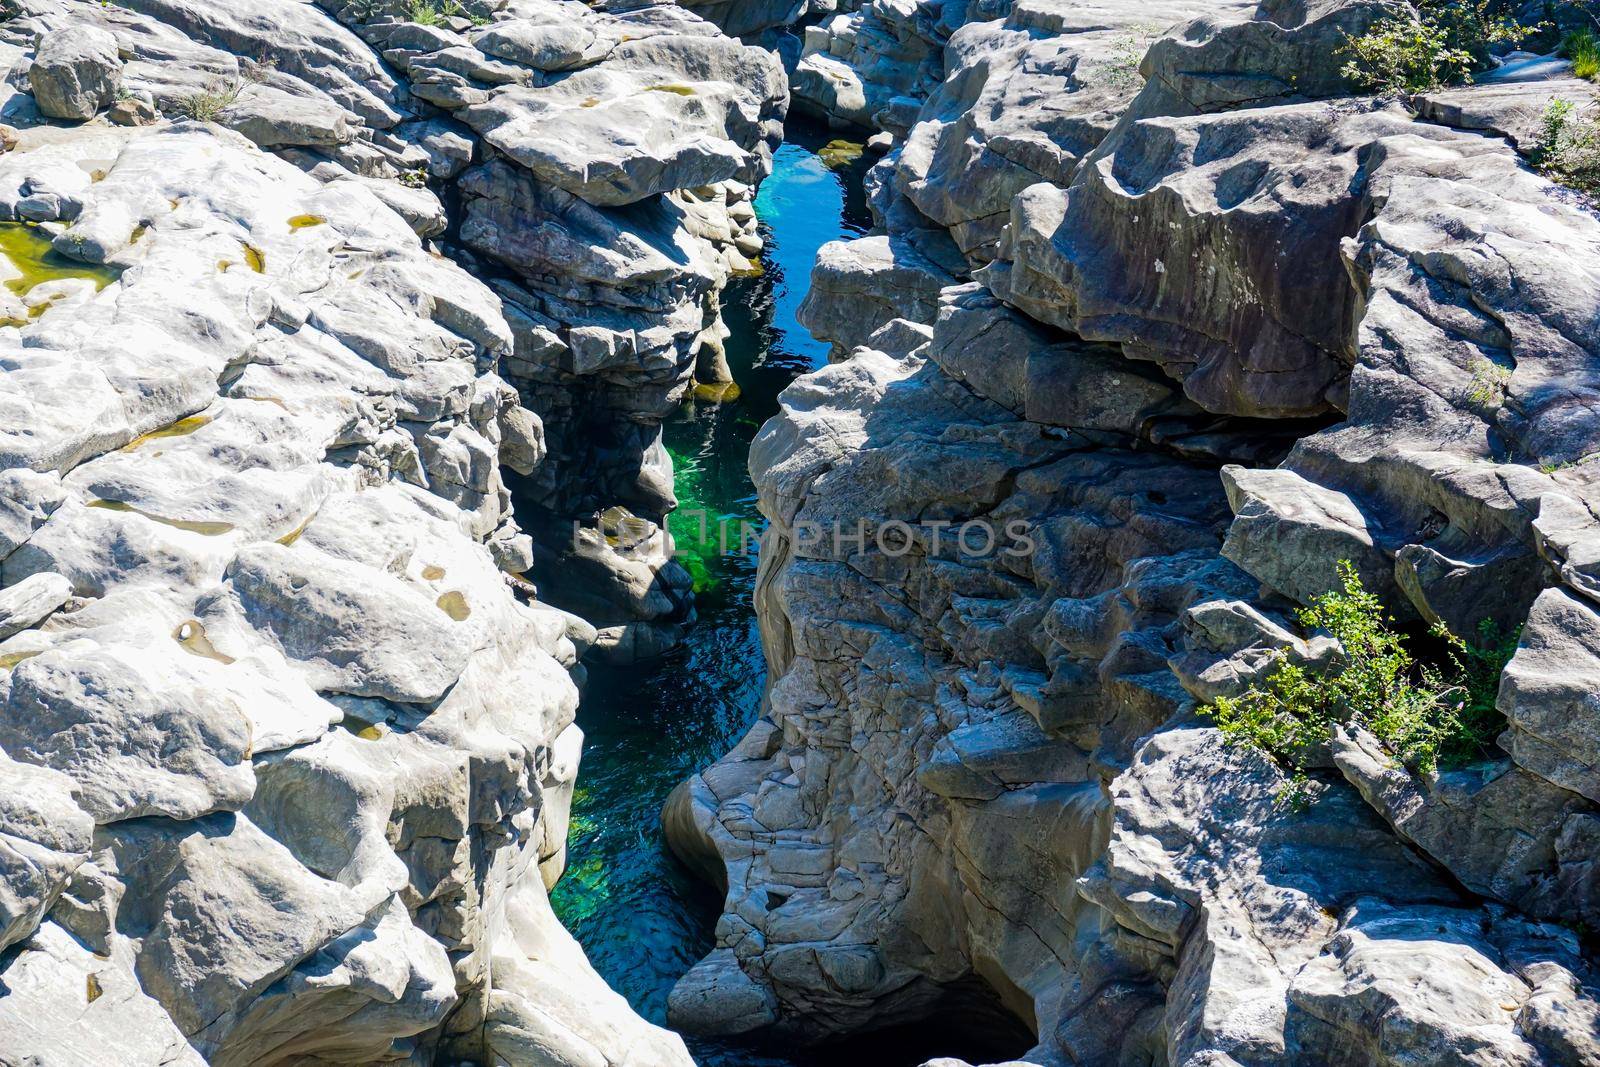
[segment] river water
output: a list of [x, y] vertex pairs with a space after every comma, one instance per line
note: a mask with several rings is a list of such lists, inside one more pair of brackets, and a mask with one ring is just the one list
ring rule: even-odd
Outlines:
[[[730, 749], [758, 715], [766, 673], [752, 607], [756, 559], [720, 553], [716, 531], [723, 521], [735, 546], [739, 521], [758, 522], [754, 490], [747, 471], [748, 445], [762, 423], [778, 410], [777, 394], [795, 378], [826, 363], [827, 349], [795, 321], [818, 250], [828, 241], [865, 232], [870, 223], [860, 185], [866, 162], [826, 148], [830, 134], [793, 125], [755, 204], [766, 240], [761, 276], [736, 279], [724, 295], [724, 318], [732, 332], [726, 350], [741, 396], [723, 405], [692, 401], [666, 426], [665, 439], [674, 461], [680, 509], [671, 522], [685, 564], [696, 579], [698, 621], [682, 646], [656, 662], [619, 669], [592, 665], [578, 719], [587, 736], [574, 804], [567, 873], [551, 894], [556, 911], [584, 947], [596, 969], [648, 1019], [664, 1024], [667, 994], [676, 980], [709, 949], [721, 900], [669, 856], [660, 831], [659, 809], [671, 788]], [[695, 1058], [706, 1067], [797, 1067], [809, 1061], [752, 1048], [690, 1041]], [[699, 512], [706, 513], [711, 543], [699, 544]], [[845, 1063], [836, 1051], [813, 1062]]]

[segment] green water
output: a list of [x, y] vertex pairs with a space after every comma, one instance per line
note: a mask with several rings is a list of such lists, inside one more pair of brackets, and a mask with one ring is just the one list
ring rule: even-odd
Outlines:
[[[673, 519], [674, 534], [696, 581], [698, 620], [681, 647], [654, 663], [622, 669], [592, 668], [578, 719], [587, 737], [574, 805], [568, 872], [552, 894], [556, 911], [584, 946], [595, 967], [645, 1018], [664, 1023], [667, 995], [674, 982], [709, 948], [721, 901], [667, 854], [659, 827], [659, 808], [673, 786], [727, 751], [758, 714], [766, 674], [751, 606], [756, 560], [720, 554], [717, 519], [728, 519], [731, 540], [737, 541], [737, 521], [759, 518], [746, 465], [749, 443], [764, 420], [777, 411], [777, 395], [792, 379], [826, 362], [827, 350], [794, 321], [818, 250], [827, 241], [863, 232], [870, 223], [860, 189], [864, 160], [833, 171], [816, 154], [830, 139], [826, 132], [792, 130], [756, 203], [767, 241], [762, 276], [736, 280], [724, 297], [729, 359], [741, 396], [724, 406], [694, 401], [666, 426], [666, 444], [674, 459], [680, 511]], [[709, 1067], [791, 1067], [812, 1061], [730, 1045], [691, 1041], [696, 1060]], [[700, 511], [708, 513], [709, 544], [698, 544]], [[845, 1063], [835, 1051], [813, 1062]]]

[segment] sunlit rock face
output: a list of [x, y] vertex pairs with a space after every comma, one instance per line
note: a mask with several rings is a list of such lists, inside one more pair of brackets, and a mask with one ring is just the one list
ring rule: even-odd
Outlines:
[[[543, 424], [549, 459], [520, 487], [539, 548], [532, 573], [558, 602], [582, 612], [600, 627], [599, 653], [625, 660], [670, 648], [690, 613], [689, 578], [672, 559], [662, 519], [677, 504], [659, 426], [697, 382], [727, 382], [719, 294], [735, 272], [752, 269], [761, 246], [752, 205], [754, 187], [769, 171], [788, 103], [787, 79], [775, 55], [726, 36], [714, 24], [675, 4], [615, 4], [605, 11], [567, 0], [521, 0], [495, 8], [492, 16], [419, 25], [356, 5], [336, 5], [340, 18], [403, 74], [413, 99], [472, 147], [458, 169], [459, 246], [503, 299], [515, 342], [504, 372]], [[639, 536], [618, 539], [594, 518], [617, 508], [652, 528]], [[654, 595], [638, 596], [641, 579]]]
[[[918, 40], [943, 61], [909, 63], [877, 102], [822, 109], [895, 134], [869, 185], [880, 234], [823, 250], [803, 316], [836, 362], [791, 386], [751, 451], [751, 470], [776, 533], [765, 547], [756, 605], [774, 679], [763, 718], [727, 757], [678, 788], [664, 813], [675, 850], [728, 888], [716, 947], [673, 991], [671, 1020], [687, 1030], [826, 1038], [964, 1013], [1004, 1060], [1018, 1055], [998, 1011], [1033, 1030], [1027, 1063], [1588, 1063], [1598, 1058], [1596, 971], [1578, 931], [1595, 921], [1596, 734], [1585, 723], [1595, 657], [1592, 475], [1600, 223], [1573, 195], [1531, 172], [1508, 141], [1532, 99], [1588, 90], [1565, 77], [1513, 93], [1490, 79], [1427, 103], [1420, 119], [1394, 103], [1348, 96], [1333, 51], [1393, 8], [1354, 2], [1171, 13], [1168, 28], [1136, 29], [1147, 8], [1082, 9], [1032, 0], [991, 12], [980, 4]], [[1259, 682], [1284, 656], [1315, 671], [1339, 669], [1347, 649], [1300, 626], [1295, 609], [1334, 587], [1345, 559], [1402, 627], [1522, 633], [1497, 696], [1506, 727], [1482, 758], [1432, 774], [1409, 770], [1360, 724], [1339, 729], [1314, 765], [1306, 807], [1284, 806], [1285, 772], [1257, 750], [1226, 744], [1202, 706]], [[891, 5], [870, 5], [830, 30], [815, 69], [858, 55]], [[908, 71], [938, 72], [907, 118], [882, 101], [916, 83]], [[905, 4], [897, 26], [930, 28], [955, 5]], [[1131, 29], [1131, 82], [1116, 78]]]
[[[748, 199], [781, 127], [782, 69], [674, 7], [605, 20], [580, 5], [524, 5], [419, 23], [368, 7], [363, 18], [299, 3], [111, 5], [43, 0], [16, 5], [0, 32], [5, 128], [0, 168], [0, 721], [0, 1060], [49, 1064], [547, 1062], [687, 1066], [682, 1040], [641, 1020], [596, 975], [550, 911], [545, 890], [560, 876], [580, 746], [572, 669], [602, 634], [532, 593], [533, 543], [513, 517], [505, 467], [573, 496], [556, 463], [580, 452], [526, 404], [539, 398], [539, 329], [562, 351], [615, 351], [612, 362], [560, 368], [569, 394], [603, 368], [624, 382], [602, 409], [639, 416], [650, 468], [649, 427], [716, 343], [716, 289], [757, 251]], [[577, 107], [549, 72], [589, 71], [588, 91], [633, 98], [658, 141], [610, 155], [615, 167], [589, 184], [523, 150], [516, 123]], [[648, 521], [642, 544], [601, 544], [593, 615], [618, 611], [612, 557], [637, 547], [627, 581], [658, 587], [671, 543]], [[427, 95], [459, 67], [462, 88], [513, 86], [474, 125]], [[609, 313], [567, 268], [617, 245], [592, 276], [619, 297]], [[548, 210], [546, 221], [500, 216], [506, 190]], [[678, 617], [685, 604], [636, 595], [634, 615]], [[468, 246], [489, 286], [448, 257]], [[492, 48], [465, 64], [469, 36]], [[73, 105], [82, 124], [50, 122]]]

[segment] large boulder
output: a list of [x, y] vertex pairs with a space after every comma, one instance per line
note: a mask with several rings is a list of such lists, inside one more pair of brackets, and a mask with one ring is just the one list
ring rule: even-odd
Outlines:
[[764, 147], [770, 101], [783, 92], [782, 70], [762, 52], [716, 37], [654, 37], [619, 44], [603, 63], [578, 71], [545, 86], [507, 85], [461, 112], [462, 118], [496, 148], [541, 180], [599, 206], [627, 205], [670, 190], [701, 187], [732, 178], [757, 176], [765, 165], [756, 149]]
[[895, 165], [900, 188], [924, 216], [948, 228], [966, 255], [978, 265], [993, 259], [1014, 195], [1039, 181], [1068, 186], [1080, 162], [1099, 146], [1142, 84], [1135, 66], [1144, 48], [1160, 28], [1202, 13], [1200, 7], [1184, 0], [1141, 5], [1107, 5], [1085, 13], [1051, 0], [1022, 0], [1003, 22], [972, 22], [953, 33], [946, 49], [947, 77], [927, 99]]
[[28, 73], [29, 83], [41, 112], [52, 119], [87, 120], [113, 101], [121, 81], [123, 64], [119, 57], [116, 39], [106, 31], [92, 26], [73, 25], [42, 35]]

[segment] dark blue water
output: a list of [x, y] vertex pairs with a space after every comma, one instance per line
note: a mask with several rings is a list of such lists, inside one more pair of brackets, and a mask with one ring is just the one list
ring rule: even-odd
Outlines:
[[[825, 363], [828, 351], [794, 321], [818, 250], [828, 241], [861, 233], [870, 225], [860, 189], [864, 162], [826, 164], [816, 153], [830, 138], [820, 131], [792, 131], [756, 204], [767, 243], [761, 276], [737, 279], [724, 295], [729, 361], [741, 394], [729, 404], [690, 403], [666, 426], [666, 442], [675, 464], [680, 511], [673, 521], [674, 534], [696, 581], [698, 620], [681, 647], [654, 663], [619, 669], [593, 666], [578, 718], [587, 739], [575, 797], [568, 871], [551, 896], [558, 914], [585, 948], [596, 969], [648, 1020], [665, 1023], [667, 995], [675, 981], [712, 946], [712, 931], [721, 906], [715, 891], [694, 879], [666, 850], [658, 822], [661, 805], [673, 786], [724, 754], [755, 720], [766, 675], [751, 603], [756, 560], [718, 552], [718, 520], [727, 521], [736, 543], [737, 521], [759, 519], [746, 466], [749, 443], [764, 420], [777, 411], [777, 395], [792, 379]], [[691, 1041], [695, 1058], [708, 1067], [795, 1067], [807, 1061], [732, 1045]], [[701, 510], [709, 514], [710, 544], [698, 544], [699, 520], [690, 516]], [[814, 1062], [844, 1063], [835, 1053]]]

